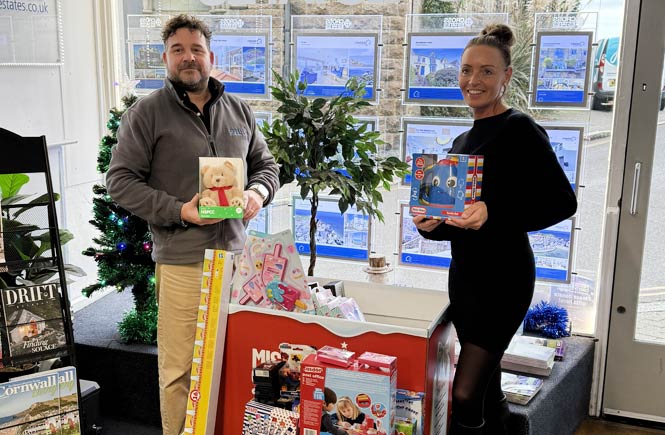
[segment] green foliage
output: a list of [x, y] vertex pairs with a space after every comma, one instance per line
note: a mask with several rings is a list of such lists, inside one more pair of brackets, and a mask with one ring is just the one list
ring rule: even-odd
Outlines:
[[[37, 197], [33, 195], [20, 193], [22, 187], [28, 183], [30, 179], [27, 174], [0, 174], [0, 188], [2, 192], [2, 224], [7, 270], [0, 273], [0, 288], [18, 285], [30, 285], [41, 284], [54, 281], [54, 275], [58, 275], [59, 269], [53, 261], [55, 247], [52, 243], [50, 230], [39, 225], [43, 219], [44, 212], [35, 217], [32, 211], [41, 208], [43, 211], [48, 204], [48, 194], [44, 194]], [[85, 272], [79, 267], [69, 264], [64, 264], [65, 276], [85, 276]], [[64, 245], [73, 239], [73, 234], [65, 229], [59, 229], [58, 233], [60, 245]], [[59, 194], [54, 194], [55, 201], [59, 200]]]
[[298, 71], [285, 78], [273, 71], [277, 86], [271, 87], [273, 97], [280, 103], [277, 112], [281, 114], [281, 119], [275, 119], [271, 125], [264, 124], [261, 128], [270, 149], [280, 167], [279, 179], [282, 185], [295, 181], [300, 188], [300, 194], [303, 199], [309, 199], [311, 206], [310, 235], [310, 264], [308, 274], [313, 275], [316, 259], [316, 216], [319, 194], [330, 188], [330, 195], [339, 195], [338, 206], [342, 214], [352, 205], [362, 213], [384, 221], [379, 206], [383, 199], [379, 187], [389, 190], [394, 177], [401, 177], [408, 171], [408, 165], [395, 157], [385, 158], [378, 156], [378, 148], [385, 143], [379, 139], [380, 133], [367, 130], [366, 126], [356, 127], [358, 121], [351, 115], [370, 104], [361, 98], [365, 91], [365, 84], [352, 78], [348, 81], [343, 95], [330, 99], [317, 98], [312, 100], [303, 95], [307, 84], [298, 80]]
[[[86, 248], [83, 254], [94, 258], [97, 265], [97, 282], [87, 286], [81, 292], [88, 297], [98, 290], [111, 287], [120, 292], [130, 288], [134, 299], [134, 311], [127, 313], [121, 324], [121, 337], [127, 341], [134, 342], [153, 343], [156, 329], [156, 317], [154, 271], [155, 266], [151, 257], [152, 241], [147, 222], [119, 206], [110, 197], [104, 185], [93, 185], [93, 219], [89, 221], [99, 231], [99, 235], [93, 238], [94, 246]], [[117, 133], [122, 115], [137, 99], [133, 94], [122, 98], [124, 109], [115, 108], [110, 110], [110, 118], [107, 123], [109, 134], [103, 137], [99, 145], [97, 168], [102, 173], [108, 170], [113, 148], [117, 143]]]
[[128, 343], [135, 343], [156, 344], [157, 338], [157, 320], [158, 310], [153, 297], [147, 306], [147, 308], [141, 311], [134, 309], [126, 313], [122, 320], [118, 324], [118, 331], [123, 342]]

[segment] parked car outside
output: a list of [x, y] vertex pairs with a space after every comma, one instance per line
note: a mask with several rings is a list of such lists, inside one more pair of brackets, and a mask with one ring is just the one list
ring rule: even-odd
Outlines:
[[[615, 94], [619, 61], [619, 45], [620, 41], [619, 37], [601, 38], [597, 43], [597, 47], [594, 58], [592, 80], [592, 90], [594, 94], [592, 98], [592, 110], [609, 110], [613, 107]], [[661, 83], [661, 93], [660, 110], [665, 109], [665, 67], [663, 73], [663, 79]]]

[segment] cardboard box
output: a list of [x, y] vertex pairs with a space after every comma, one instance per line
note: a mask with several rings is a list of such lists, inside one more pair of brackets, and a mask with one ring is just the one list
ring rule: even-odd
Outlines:
[[222, 218], [242, 218], [244, 214], [244, 199], [243, 195], [244, 181], [244, 164], [242, 159], [238, 158], [212, 157], [199, 157], [199, 214], [201, 218], [217, 219]]
[[[397, 357], [398, 367], [402, 367], [397, 379], [397, 388], [425, 393], [424, 406], [424, 435], [445, 434], [447, 423], [447, 413], [450, 394], [454, 345], [450, 342], [452, 325], [443, 321], [443, 314], [448, 305], [447, 293], [439, 291], [391, 286], [364, 282], [344, 281], [346, 296], [355, 298], [367, 318], [367, 323], [293, 312], [279, 311], [248, 305], [230, 304], [227, 332], [224, 371], [217, 416], [218, 426], [215, 433], [219, 435], [241, 433], [243, 426], [244, 404], [252, 399], [252, 369], [261, 363], [291, 358], [280, 351], [280, 344], [288, 343], [319, 348], [328, 345], [347, 349], [358, 354], [368, 351]], [[433, 422], [433, 410], [439, 410], [439, 418]], [[323, 285], [330, 280], [318, 279]]]
[[[335, 393], [338, 403], [340, 399], [344, 398], [351, 401], [364, 416], [361, 428], [354, 428], [358, 434], [388, 435], [393, 433], [397, 372], [396, 364], [386, 369], [365, 366], [356, 362], [347, 367], [337, 366], [320, 361], [316, 355], [310, 355], [302, 363], [301, 387], [300, 424], [301, 435], [318, 435], [325, 432], [320, 431], [324, 402], [324, 390], [329, 389]], [[337, 412], [335, 407], [331, 414]]]
[[439, 159], [437, 154], [430, 154], [414, 153], [413, 158], [413, 164], [409, 205], [411, 216], [423, 215], [432, 218], [450, 218], [459, 217], [468, 206], [480, 199], [481, 195], [483, 164], [483, 156], [456, 154], [447, 154], [445, 158]]

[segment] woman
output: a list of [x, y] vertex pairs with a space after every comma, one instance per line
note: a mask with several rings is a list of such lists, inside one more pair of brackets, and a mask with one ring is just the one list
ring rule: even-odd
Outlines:
[[501, 387], [500, 360], [512, 337], [522, 321], [531, 302], [535, 283], [535, 262], [526, 232], [547, 228], [573, 215], [577, 206], [575, 195], [553, 152], [546, 132], [528, 116], [505, 105], [503, 98], [512, 74], [510, 48], [514, 41], [513, 31], [506, 25], [490, 25], [468, 43], [463, 54], [459, 76], [459, 83], [466, 103], [473, 113], [474, 123], [472, 129], [455, 139], [451, 153], [484, 155], [482, 200], [469, 206], [460, 218], [439, 220], [415, 216], [413, 222], [424, 237], [434, 240], [451, 240], [452, 260], [449, 273], [450, 317], [457, 330], [461, 348], [453, 385], [452, 427], [451, 434], [506, 434], [505, 422], [508, 416], [508, 408]]

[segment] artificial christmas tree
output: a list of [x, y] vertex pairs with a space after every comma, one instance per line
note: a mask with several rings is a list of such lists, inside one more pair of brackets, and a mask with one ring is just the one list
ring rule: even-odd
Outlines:
[[[108, 194], [104, 184], [96, 184], [93, 188], [93, 210], [94, 218], [89, 222], [101, 232], [100, 236], [93, 239], [95, 246], [85, 250], [82, 254], [94, 257], [98, 267], [98, 282], [83, 288], [83, 294], [89, 296], [99, 289], [114, 287], [119, 291], [131, 289], [135, 305], [134, 310], [127, 313], [119, 325], [119, 331], [122, 339], [127, 342], [155, 343], [156, 339], [157, 310], [155, 296], [154, 262], [151, 257], [152, 247], [151, 237], [147, 222], [117, 205]], [[111, 150], [117, 143], [116, 136], [122, 114], [137, 100], [136, 96], [130, 95], [122, 98], [124, 109], [111, 108], [108, 124], [109, 134], [103, 137], [100, 143], [97, 170], [103, 174], [108, 170], [111, 157]]]

